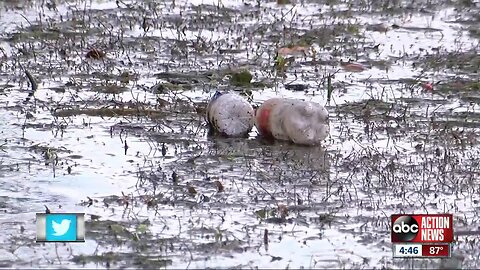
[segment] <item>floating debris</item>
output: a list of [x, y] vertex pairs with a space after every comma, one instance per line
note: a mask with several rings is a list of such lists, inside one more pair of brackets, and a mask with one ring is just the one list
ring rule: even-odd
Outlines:
[[105, 53], [95, 48], [91, 49], [86, 55], [86, 58], [90, 58], [95, 59], [97, 60], [102, 58], [105, 57]]
[[228, 93], [222, 94], [221, 92], [217, 91], [211, 100], [207, 107], [207, 121], [214, 130], [222, 134], [229, 136], [239, 136], [246, 135], [253, 128], [254, 122], [254, 111], [251, 105], [242, 97], [234, 93]]
[[292, 99], [274, 98], [266, 101], [259, 107], [256, 113], [256, 125], [260, 133], [267, 137], [272, 137], [279, 140], [289, 140], [297, 144], [310, 145], [318, 144], [326, 138], [329, 134], [328, 113], [326, 109], [321, 105], [317, 103]]
[[422, 83], [422, 86], [424, 90], [429, 91], [433, 91], [433, 84], [431, 83], [426, 82], [428, 83]]
[[196, 190], [194, 186], [193, 186], [189, 183], [187, 183], [187, 188], [188, 192], [191, 196], [195, 196], [198, 192]]
[[251, 84], [251, 81], [253, 77], [251, 73], [247, 70], [240, 70], [242, 71], [232, 73], [231, 76], [230, 81], [232, 85], [237, 86], [247, 86]]
[[289, 56], [287, 55], [296, 56], [302, 56], [306, 55], [309, 50], [309, 48], [304, 46], [293, 46], [291, 47], [283, 47], [278, 49], [278, 54], [284, 56]]
[[285, 89], [295, 91], [304, 91], [308, 89], [309, 87], [309, 85], [307, 84], [295, 84], [289, 83], [291, 84], [285, 84]]
[[361, 72], [367, 69], [368, 68], [364, 65], [360, 63], [350, 62], [341, 62], [340, 64], [342, 68], [346, 70], [346, 71], [353, 72]]
[[221, 182], [217, 180], [217, 181], [214, 182], [215, 185], [217, 189], [217, 192], [222, 192], [224, 191], [224, 187], [222, 183]]

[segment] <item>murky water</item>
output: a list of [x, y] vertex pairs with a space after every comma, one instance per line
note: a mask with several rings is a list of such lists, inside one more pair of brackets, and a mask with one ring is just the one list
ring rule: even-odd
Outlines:
[[[305, 1], [283, 5], [274, 2], [224, 1], [103, 1], [50, 3], [10, 1], [1, 4], [0, 21], [0, 122], [0, 223], [1, 229], [0, 267], [105, 267], [194, 268], [214, 267], [345, 268], [478, 267], [478, 214], [479, 190], [478, 103], [480, 55], [477, 31], [479, 4], [467, 1], [453, 4], [437, 1], [367, 3], [363, 1]], [[209, 136], [203, 115], [206, 102], [216, 89], [243, 91], [255, 105], [273, 96], [300, 98], [326, 104], [330, 114], [332, 134], [323, 146], [307, 148], [283, 142], [266, 142], [253, 131], [248, 138], [227, 139]], [[425, 213], [454, 213], [456, 231], [462, 232], [455, 240], [453, 260], [392, 260], [388, 216], [398, 212]], [[84, 212], [88, 215], [86, 243], [35, 244], [35, 213], [45, 211], [45, 206], [56, 212]], [[243, 87], [234, 86], [228, 75], [243, 68], [252, 73], [254, 82]], [[306, 52], [283, 56], [285, 66], [275, 66], [277, 49], [289, 46]], [[34, 76], [39, 86], [33, 98], [29, 98], [30, 85], [20, 64]], [[107, 54], [99, 59], [86, 57], [93, 48]], [[327, 102], [328, 76], [333, 90], [331, 102]]]

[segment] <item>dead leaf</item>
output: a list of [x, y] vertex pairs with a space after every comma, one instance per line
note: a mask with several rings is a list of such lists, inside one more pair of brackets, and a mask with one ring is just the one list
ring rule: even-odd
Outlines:
[[99, 59], [103, 58], [105, 55], [105, 53], [97, 49], [94, 48], [92, 49], [86, 54], [86, 58], [90, 58], [98, 60]]
[[352, 72], [361, 72], [367, 69], [363, 64], [353, 62], [349, 62], [347, 63], [341, 62], [341, 67], [347, 71]]
[[279, 49], [278, 50], [278, 54], [283, 56], [290, 55], [306, 55], [309, 49], [308, 47], [300, 46], [293, 46], [291, 47], [283, 47]]
[[187, 184], [188, 193], [193, 196], [197, 194], [197, 192], [195, 188], [189, 184]]
[[224, 191], [224, 187], [222, 183], [221, 182], [217, 180], [218, 181], [214, 181], [214, 183], [216, 186], [218, 192], [222, 192]]

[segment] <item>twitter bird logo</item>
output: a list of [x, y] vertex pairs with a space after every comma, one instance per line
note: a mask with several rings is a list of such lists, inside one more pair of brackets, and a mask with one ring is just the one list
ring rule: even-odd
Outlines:
[[46, 241], [77, 241], [77, 236], [76, 229], [77, 217], [75, 214], [48, 214], [46, 217]]
[[52, 221], [52, 227], [54, 231], [53, 235], [56, 236], [61, 236], [65, 234], [66, 234], [70, 227], [71, 221], [72, 220], [64, 219], [60, 222], [62, 223], [58, 223], [54, 221]]

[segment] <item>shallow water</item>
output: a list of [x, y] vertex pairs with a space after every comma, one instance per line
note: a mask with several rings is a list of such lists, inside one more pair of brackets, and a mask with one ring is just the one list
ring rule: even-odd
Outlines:
[[[11, 10], [21, 2], [3, 3], [1, 12], [0, 117], [0, 224], [3, 229], [0, 267], [105, 267], [194, 268], [214, 267], [345, 268], [478, 267], [477, 229], [479, 193], [477, 103], [469, 101], [478, 94], [478, 40], [468, 28], [479, 24], [475, 16], [478, 4], [468, 7], [437, 1], [421, 1], [417, 3], [386, 2], [376, 5], [352, 1], [286, 4], [230, 1], [211, 1], [138, 2], [92, 1], [80, 6], [76, 1], [62, 2], [50, 9], [37, 0], [25, 7]], [[330, 114], [332, 134], [322, 146], [307, 148], [280, 142], [271, 143], [258, 138], [255, 130], [246, 138], [222, 138], [209, 135], [201, 110], [217, 88], [250, 92], [254, 105], [274, 96], [300, 98], [326, 104]], [[392, 260], [388, 216], [398, 212], [455, 214], [455, 231], [469, 232], [456, 238], [453, 260]], [[51, 211], [87, 213], [86, 243], [35, 244], [35, 213], [45, 211], [45, 204]], [[308, 54], [294, 57], [284, 73], [274, 71], [275, 49], [290, 45], [308, 43]], [[264, 87], [233, 87], [225, 75], [239, 68], [248, 69]], [[27, 99], [30, 86], [18, 61], [40, 82], [34, 98]], [[365, 71], [352, 73], [340, 63], [350, 60], [363, 64]], [[106, 52], [106, 57], [97, 60], [84, 57], [93, 47]], [[333, 98], [327, 103], [327, 76], [332, 76]], [[285, 84], [308, 84], [307, 91], [288, 90]], [[147, 109], [161, 111], [159, 115], [144, 116]], [[432, 82], [434, 91], [424, 90], [422, 83]], [[225, 191], [219, 192], [214, 181], [221, 181]], [[287, 206], [288, 214], [282, 219], [281, 205]], [[264, 242], [264, 229], [268, 229], [268, 247]], [[48, 160], [47, 152], [57, 157]], [[122, 107], [113, 113], [108, 109]], [[187, 187], [195, 187], [195, 195]]]

